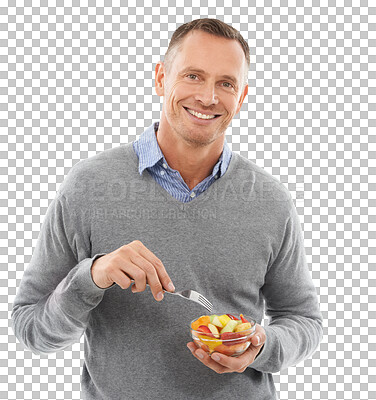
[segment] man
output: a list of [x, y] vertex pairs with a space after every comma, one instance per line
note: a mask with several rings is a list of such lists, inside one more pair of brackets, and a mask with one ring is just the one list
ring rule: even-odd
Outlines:
[[[300, 224], [290, 195], [281, 183], [250, 161], [230, 151], [225, 140], [225, 130], [240, 109], [248, 90], [249, 49], [245, 41], [235, 29], [218, 20], [202, 19], [180, 26], [174, 34], [164, 61], [157, 64], [155, 78], [157, 94], [164, 98], [160, 122], [152, 125], [133, 143], [110, 149], [77, 164], [70, 171], [49, 208], [30, 264], [25, 272], [15, 301], [12, 315], [14, 330], [20, 342], [37, 354], [59, 351], [69, 346], [85, 334], [85, 360], [82, 376], [83, 399], [144, 399], [155, 398], [198, 399], [239, 398], [271, 400], [277, 398], [272, 373], [296, 364], [313, 354], [322, 337], [322, 320], [315, 289], [306, 264]], [[206, 312], [200, 305], [172, 296], [163, 295], [164, 291], [173, 291], [177, 289], [195, 289], [212, 301], [216, 312], [251, 315], [258, 323], [250, 348], [240, 357], [230, 357], [213, 352], [211, 357], [192, 342], [187, 343], [190, 321]], [[264, 315], [264, 303], [271, 322], [265, 328], [260, 325]]]

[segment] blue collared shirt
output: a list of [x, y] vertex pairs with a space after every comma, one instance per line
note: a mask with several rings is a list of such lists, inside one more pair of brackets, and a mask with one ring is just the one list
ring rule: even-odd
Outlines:
[[141, 176], [145, 168], [149, 172], [155, 181], [159, 184], [169, 193], [178, 200], [185, 203], [189, 202], [202, 193], [217, 179], [221, 177], [226, 171], [231, 159], [232, 153], [225, 138], [223, 150], [218, 161], [214, 167], [211, 174], [198, 184], [191, 190], [189, 188], [178, 171], [171, 168], [166, 161], [157, 141], [156, 134], [159, 126], [159, 122], [155, 122], [140, 135], [139, 139], [133, 142], [133, 147], [139, 159], [139, 172]]

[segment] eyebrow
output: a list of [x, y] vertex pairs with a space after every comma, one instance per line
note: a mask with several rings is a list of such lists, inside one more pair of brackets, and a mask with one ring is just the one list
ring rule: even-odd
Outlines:
[[[204, 70], [191, 66], [189, 66], [180, 72], [181, 75], [183, 75], [189, 72], [195, 72], [199, 73], [203, 75], [207, 75], [207, 74]], [[233, 81], [236, 84], [234, 85], [238, 85], [237, 79], [233, 76], [229, 75], [222, 75], [221, 77], [227, 80]]]

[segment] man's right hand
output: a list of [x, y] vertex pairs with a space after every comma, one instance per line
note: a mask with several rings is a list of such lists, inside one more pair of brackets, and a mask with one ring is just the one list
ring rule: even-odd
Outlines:
[[131, 289], [133, 293], [145, 291], [147, 282], [150, 287], [154, 297], [158, 301], [163, 300], [163, 289], [173, 292], [175, 288], [163, 264], [150, 250], [145, 247], [141, 241], [136, 240], [123, 246], [112, 252], [100, 257], [94, 261], [91, 269], [92, 279], [97, 286], [104, 289], [109, 287], [114, 283], [118, 284], [122, 289], [127, 289], [131, 284], [131, 278], [135, 282]]

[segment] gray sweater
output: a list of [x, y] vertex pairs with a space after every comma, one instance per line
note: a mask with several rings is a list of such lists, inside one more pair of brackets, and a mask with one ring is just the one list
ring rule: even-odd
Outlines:
[[[154, 181], [146, 170], [141, 177], [138, 172], [138, 160], [131, 143], [102, 152], [76, 164], [70, 171], [49, 207], [30, 263], [26, 269], [15, 300], [12, 315], [13, 328], [18, 340], [36, 355], [60, 351], [72, 345], [85, 335], [85, 360], [82, 373], [82, 398], [112, 400], [170, 398], [187, 400], [227, 398], [269, 400], [277, 398], [272, 374], [300, 362], [313, 354], [322, 337], [322, 319], [315, 290], [306, 261], [300, 224], [291, 196], [284, 186], [254, 163], [235, 153], [225, 174], [189, 204], [179, 202]], [[212, 301], [216, 313], [244, 314], [253, 317], [260, 325], [265, 312], [269, 319], [269, 325], [265, 327], [267, 338], [261, 355], [242, 373], [217, 374], [194, 358], [186, 346], [191, 339], [189, 329], [190, 321], [207, 312], [199, 305], [167, 294], [161, 302], [155, 301], [149, 289], [136, 295], [115, 285], [107, 289], [97, 287], [91, 277], [91, 265], [96, 258], [138, 239], [163, 262], [177, 290], [194, 288]]]

